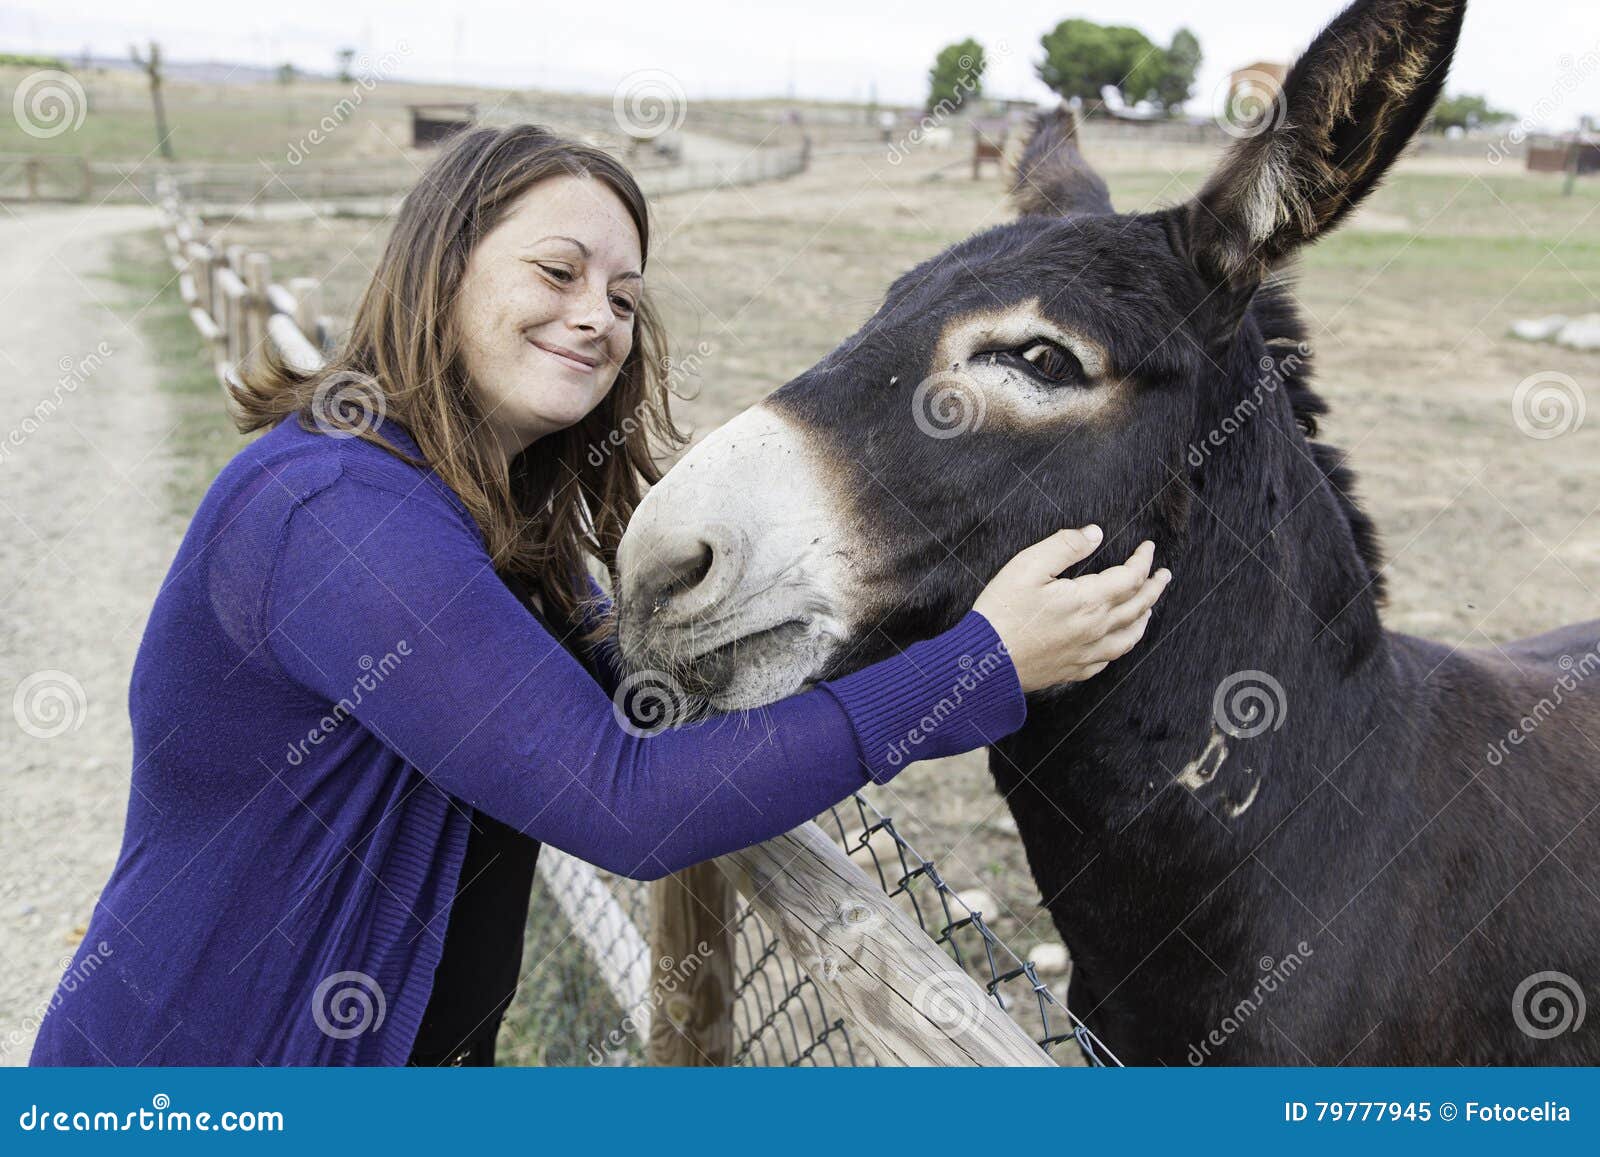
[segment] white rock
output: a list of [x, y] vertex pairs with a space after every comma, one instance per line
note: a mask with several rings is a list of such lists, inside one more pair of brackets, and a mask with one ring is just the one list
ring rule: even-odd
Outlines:
[[1067, 971], [1070, 960], [1066, 947], [1060, 943], [1046, 942], [1034, 946], [1026, 956], [1034, 965], [1036, 973], [1042, 976], [1051, 975], [1059, 975]]
[[987, 917], [991, 917], [998, 912], [998, 907], [991, 893], [981, 888], [971, 888], [956, 893], [956, 898], [971, 912], [983, 914]]
[[1530, 341], [1548, 341], [1555, 337], [1570, 320], [1566, 315], [1551, 315], [1543, 318], [1517, 321], [1512, 324], [1512, 334], [1520, 339]]
[[1555, 337], [1556, 343], [1564, 347], [1582, 350], [1600, 350], [1600, 314], [1592, 314], [1569, 321]]

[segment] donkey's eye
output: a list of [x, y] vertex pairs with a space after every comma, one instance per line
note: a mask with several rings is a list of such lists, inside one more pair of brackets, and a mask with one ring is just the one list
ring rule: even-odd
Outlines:
[[1040, 380], [1053, 385], [1085, 384], [1087, 377], [1078, 358], [1069, 351], [1052, 341], [1038, 339], [1021, 346], [990, 352], [979, 356], [993, 364], [1004, 364], [1023, 371]]

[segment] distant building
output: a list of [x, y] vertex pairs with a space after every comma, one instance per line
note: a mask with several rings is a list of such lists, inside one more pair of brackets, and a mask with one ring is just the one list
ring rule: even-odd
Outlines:
[[445, 102], [441, 103], [407, 105], [412, 117], [412, 146], [420, 148], [434, 145], [471, 126], [477, 120], [477, 107], [475, 103], [465, 102]]
[[1526, 158], [1527, 170], [1534, 172], [1569, 172], [1576, 175], [1588, 175], [1600, 173], [1600, 137], [1583, 131], [1559, 136], [1537, 135], [1529, 137]]
[[1249, 100], [1274, 99], [1281, 90], [1289, 70], [1289, 64], [1267, 61], [1257, 61], [1231, 73], [1227, 103], [1229, 107], [1237, 107], [1241, 97]]

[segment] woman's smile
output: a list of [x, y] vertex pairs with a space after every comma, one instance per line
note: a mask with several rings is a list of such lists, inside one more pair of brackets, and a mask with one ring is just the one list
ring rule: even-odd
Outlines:
[[600, 363], [600, 359], [584, 355], [567, 347], [539, 341], [529, 338], [530, 344], [551, 356], [558, 362], [567, 367], [587, 375], [592, 374]]

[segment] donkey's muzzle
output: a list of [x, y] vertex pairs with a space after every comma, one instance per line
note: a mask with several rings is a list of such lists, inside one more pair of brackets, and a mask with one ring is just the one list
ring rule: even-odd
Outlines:
[[657, 521], [638, 528], [640, 532], [627, 536], [628, 558], [622, 568], [627, 580], [625, 607], [633, 627], [648, 631], [653, 623], [663, 628], [685, 628], [715, 617], [719, 609], [739, 587], [750, 551], [744, 531], [730, 523], [709, 519], [676, 523]]

